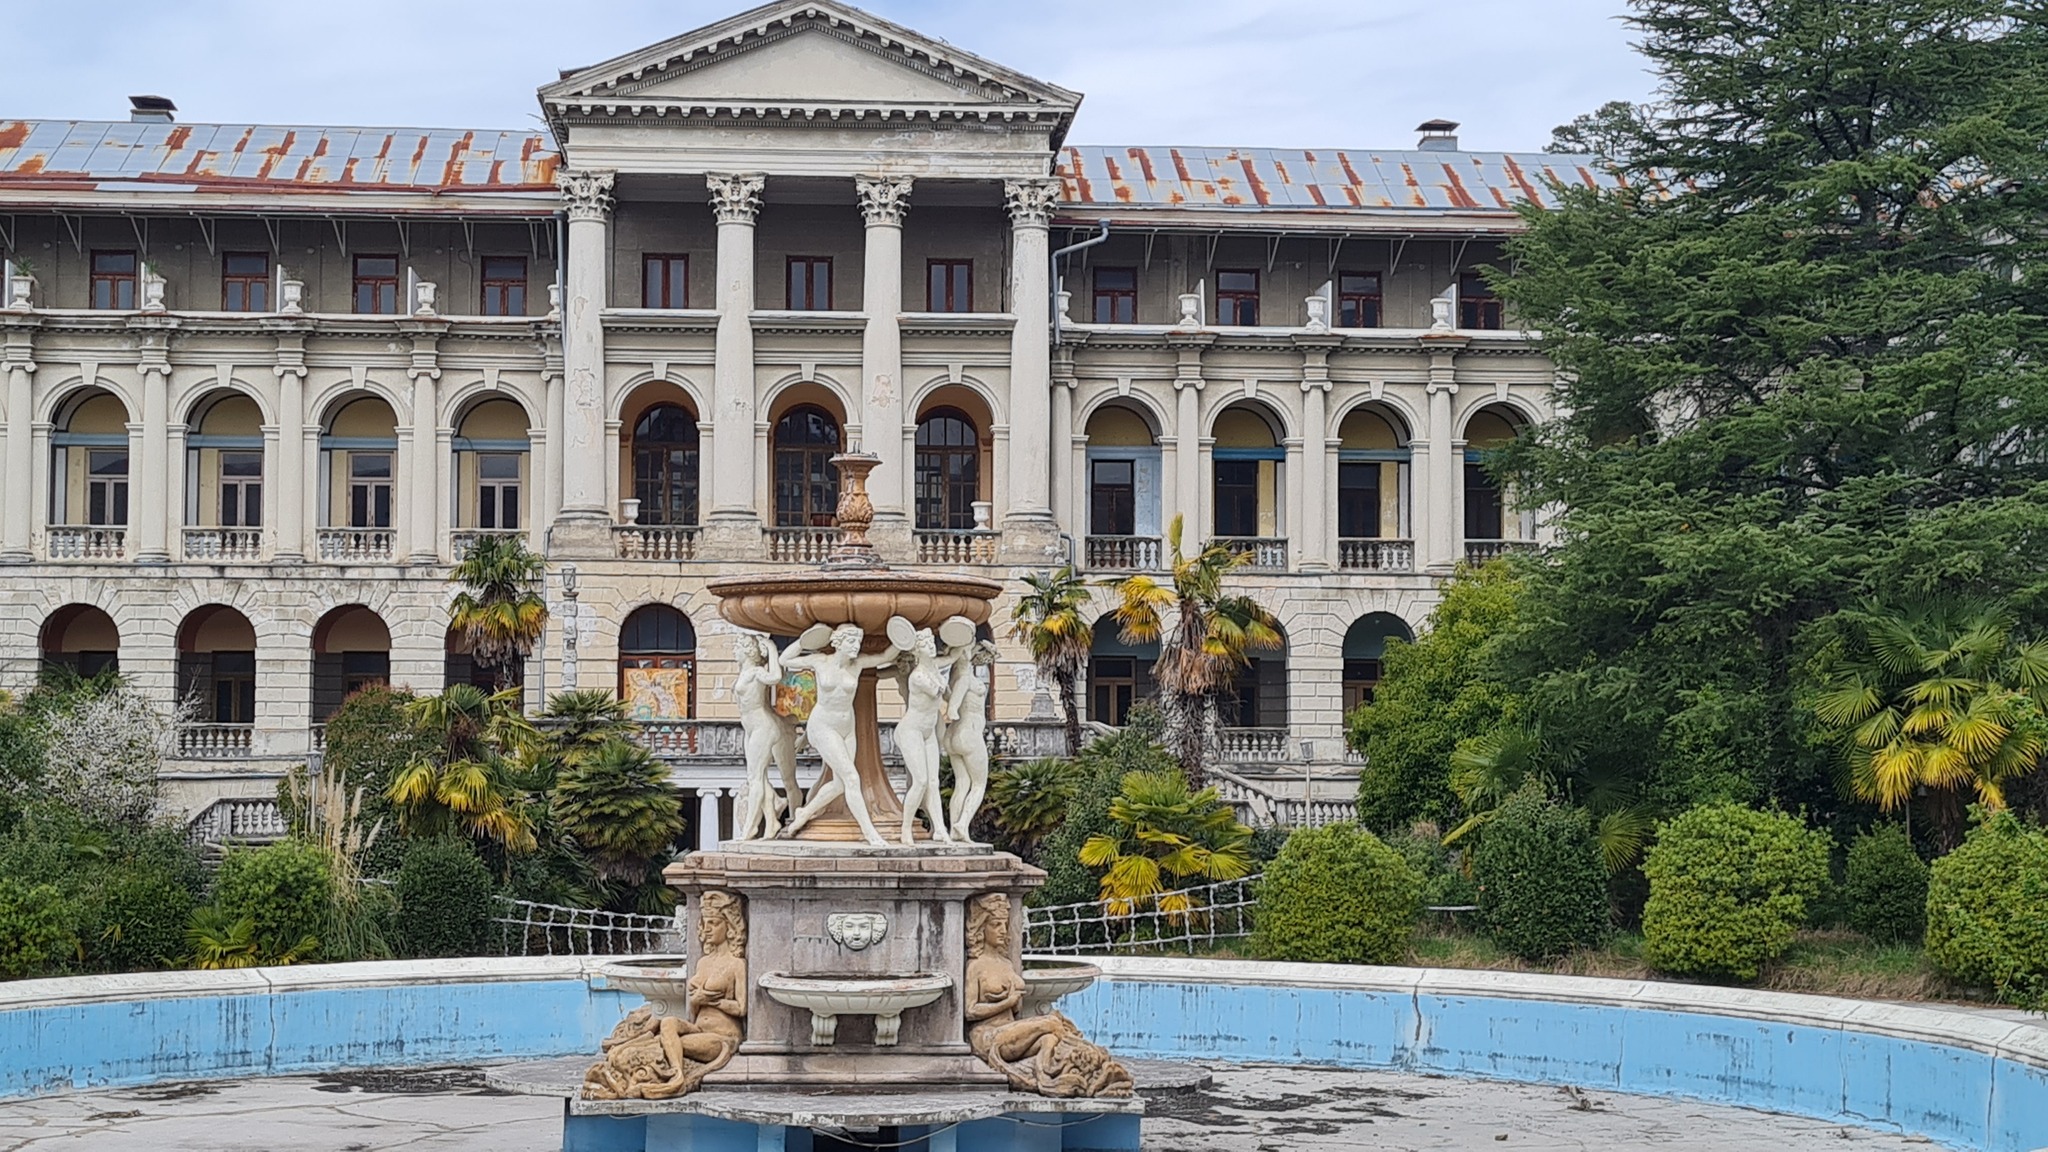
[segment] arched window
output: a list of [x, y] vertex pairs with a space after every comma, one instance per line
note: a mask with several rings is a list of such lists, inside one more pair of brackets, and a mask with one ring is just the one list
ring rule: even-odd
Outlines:
[[1373, 612], [1360, 617], [1347, 629], [1342, 648], [1343, 664], [1342, 669], [1344, 709], [1347, 714], [1361, 705], [1371, 701], [1382, 675], [1382, 663], [1386, 642], [1391, 639], [1412, 641], [1413, 633], [1401, 618], [1385, 612]]
[[634, 496], [640, 501], [638, 523], [652, 525], [694, 526], [698, 523], [700, 442], [697, 420], [686, 408], [665, 402], [649, 408], [634, 425], [632, 445]]
[[918, 528], [963, 530], [975, 528], [972, 504], [980, 499], [979, 444], [976, 427], [964, 413], [950, 407], [931, 410], [918, 424], [915, 439], [916, 524]]
[[643, 721], [682, 719], [694, 717], [694, 659], [696, 639], [693, 626], [682, 612], [664, 603], [640, 607], [628, 616], [621, 627], [618, 662], [619, 696], [632, 718]]
[[777, 527], [829, 527], [835, 524], [838, 495], [837, 473], [828, 460], [840, 451], [840, 429], [837, 421], [821, 407], [804, 404], [789, 411], [776, 423], [773, 435], [773, 476], [775, 499], [775, 523]]

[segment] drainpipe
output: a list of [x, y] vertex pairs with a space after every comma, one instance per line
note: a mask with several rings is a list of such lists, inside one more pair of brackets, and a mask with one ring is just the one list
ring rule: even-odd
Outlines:
[[1058, 306], [1058, 294], [1061, 289], [1060, 259], [1068, 254], [1098, 245], [1110, 238], [1110, 226], [1108, 220], [1100, 220], [1098, 224], [1099, 234], [1086, 240], [1055, 250], [1050, 257], [1051, 264], [1050, 289], [1053, 294], [1051, 302], [1052, 324], [1052, 341], [1055, 347], [1060, 343], [1062, 326], [1064, 318]]

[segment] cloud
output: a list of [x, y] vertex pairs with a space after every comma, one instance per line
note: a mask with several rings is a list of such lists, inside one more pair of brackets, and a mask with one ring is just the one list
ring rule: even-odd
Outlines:
[[[1537, 149], [1554, 126], [1611, 98], [1643, 98], [1652, 87], [1618, 17], [1622, 0], [1461, 0], [1457, 5], [1428, 0], [1110, 0], [869, 0], [877, 14], [1087, 95], [1074, 139], [1102, 143], [1406, 147], [1419, 120], [1440, 116], [1462, 121], [1468, 146]], [[746, 0], [623, 0], [578, 8], [549, 0], [362, 0], [322, 5], [287, 5], [268, 0], [99, 0], [86, 20], [75, 3], [17, 0], [8, 19], [9, 66], [0, 72], [0, 117], [124, 118], [128, 94], [149, 92], [172, 96], [185, 120], [516, 128], [536, 124], [533, 91], [564, 68], [586, 65], [718, 20], [740, 9]]]

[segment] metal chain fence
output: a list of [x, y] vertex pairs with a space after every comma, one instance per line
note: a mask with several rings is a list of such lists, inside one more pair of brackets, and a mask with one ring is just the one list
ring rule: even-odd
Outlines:
[[566, 907], [500, 897], [493, 921], [501, 931], [501, 954], [509, 956], [586, 956], [680, 954], [684, 948], [683, 928], [674, 916], [658, 916]]
[[1110, 900], [1025, 908], [1026, 950], [1041, 954], [1184, 952], [1191, 955], [1214, 950], [1219, 942], [1246, 938], [1252, 933], [1256, 886], [1260, 875], [1164, 893], [1125, 904]]

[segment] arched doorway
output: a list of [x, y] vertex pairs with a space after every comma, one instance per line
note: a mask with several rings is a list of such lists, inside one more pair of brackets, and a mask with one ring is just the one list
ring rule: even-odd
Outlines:
[[667, 604], [648, 604], [630, 613], [621, 626], [618, 661], [618, 694], [630, 717], [643, 722], [693, 718], [694, 710], [696, 633], [686, 614]]
[[120, 640], [118, 627], [106, 612], [92, 605], [72, 604], [58, 609], [45, 622], [40, 634], [40, 649], [44, 668], [62, 668], [83, 677], [93, 677], [105, 672], [118, 672]]
[[196, 609], [185, 618], [178, 631], [178, 697], [194, 710], [196, 720], [202, 724], [248, 726], [255, 724], [256, 682], [256, 634], [247, 616], [232, 607], [215, 604]]
[[187, 418], [185, 474], [193, 479], [185, 493], [183, 555], [191, 560], [252, 560], [261, 558], [263, 545], [265, 459], [262, 411], [254, 399], [237, 391], [218, 391], [200, 399]]
[[916, 528], [934, 530], [969, 530], [976, 527], [973, 505], [983, 499], [981, 484], [981, 440], [976, 424], [968, 414], [953, 406], [932, 408], [918, 421], [914, 442], [915, 504]]
[[1361, 616], [1351, 624], [1344, 637], [1342, 649], [1343, 664], [1342, 669], [1344, 710], [1347, 714], [1361, 705], [1370, 702], [1381, 678], [1386, 642], [1392, 638], [1406, 642], [1414, 640], [1412, 631], [1400, 617], [1387, 612], [1372, 612]]
[[1088, 720], [1121, 728], [1127, 721], [1131, 708], [1151, 695], [1154, 689], [1153, 668], [1159, 657], [1158, 643], [1130, 644], [1121, 639], [1115, 622], [1106, 614], [1096, 620], [1088, 668], [1085, 708]]
[[347, 696], [370, 686], [390, 683], [390, 630], [378, 614], [361, 604], [338, 607], [324, 615], [313, 631], [314, 666], [312, 716], [315, 723], [325, 723]]
[[1337, 514], [1340, 568], [1371, 571], [1412, 571], [1414, 555], [1409, 506], [1412, 450], [1406, 425], [1391, 411], [1376, 405], [1366, 405], [1347, 413], [1340, 425]]
[[50, 526], [47, 545], [50, 559], [119, 559], [130, 553], [126, 542], [130, 500], [129, 412], [118, 396], [99, 388], [88, 388], [77, 392], [58, 407], [51, 434]]
[[320, 526], [316, 533], [319, 560], [348, 563], [390, 560], [396, 554], [395, 523], [398, 447], [395, 412], [379, 397], [359, 394], [335, 407], [324, 424], [321, 442]]
[[[530, 515], [526, 494], [531, 490], [529, 429], [532, 422], [522, 405], [509, 399], [490, 398], [473, 405], [460, 419], [452, 446], [455, 456], [455, 476], [458, 492], [456, 530], [461, 534], [490, 533], [514, 534], [527, 526]], [[458, 559], [464, 548], [458, 547]]]
[[1249, 650], [1246, 664], [1240, 669], [1221, 700], [1220, 719], [1225, 728], [1285, 730], [1288, 724], [1287, 638], [1282, 630], [1280, 647]]
[[838, 495], [837, 471], [828, 461], [841, 450], [841, 429], [838, 420], [821, 406], [807, 403], [792, 408], [774, 424], [772, 439], [774, 510], [775, 527], [830, 527], [835, 524]]
[[646, 409], [632, 425], [631, 440], [632, 498], [639, 502], [634, 522], [645, 525], [690, 527], [699, 524], [701, 434], [695, 414], [679, 403], [660, 402]]
[[1091, 413], [1085, 427], [1087, 496], [1085, 566], [1092, 571], [1157, 571], [1161, 565], [1161, 452], [1153, 423], [1137, 408], [1111, 403]]
[[1488, 469], [1488, 455], [1512, 442], [1526, 426], [1519, 413], [1504, 405], [1492, 404], [1473, 413], [1465, 426], [1466, 449], [1463, 470], [1463, 523], [1466, 560], [1480, 564], [1529, 541], [1533, 535], [1533, 518], [1515, 509], [1510, 495]]
[[1218, 542], [1250, 554], [1250, 568], [1282, 571], [1288, 566], [1282, 494], [1286, 491], [1285, 456], [1279, 424], [1262, 405], [1237, 402], [1218, 414], [1213, 429], [1213, 534]]

